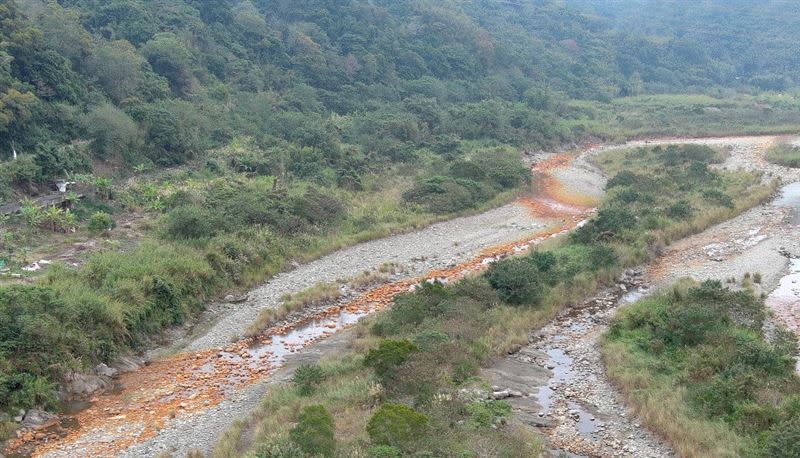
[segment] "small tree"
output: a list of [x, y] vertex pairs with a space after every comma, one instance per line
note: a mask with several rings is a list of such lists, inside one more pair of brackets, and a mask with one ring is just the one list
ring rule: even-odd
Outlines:
[[428, 418], [423, 414], [406, 405], [394, 403], [386, 403], [381, 406], [370, 419], [367, 426], [367, 431], [371, 439], [375, 444], [393, 446], [403, 449], [408, 447], [409, 443], [425, 434], [428, 424]]
[[537, 305], [542, 297], [544, 286], [541, 280], [539, 271], [535, 264], [529, 260], [522, 258], [513, 258], [494, 264], [487, 273], [487, 279], [492, 287], [496, 290], [500, 298], [507, 303], [518, 305], [528, 304]]
[[42, 210], [31, 200], [27, 199], [22, 202], [22, 204], [20, 212], [27, 226], [31, 229], [36, 229], [41, 224], [43, 217]]
[[323, 405], [312, 405], [304, 408], [301, 412], [297, 423], [290, 431], [289, 435], [291, 440], [297, 444], [305, 453], [314, 456], [320, 455], [325, 457], [332, 456], [335, 447], [334, 428], [334, 421], [332, 416]]
[[304, 364], [297, 368], [295, 372], [292, 380], [299, 394], [303, 396], [307, 396], [313, 393], [318, 385], [324, 381], [325, 377], [324, 371], [318, 365], [306, 365]]
[[370, 349], [367, 354], [364, 360], [365, 365], [374, 369], [376, 375], [385, 383], [393, 377], [397, 368], [408, 360], [411, 354], [418, 351], [418, 346], [407, 340], [382, 339], [377, 349]]
[[42, 223], [46, 224], [51, 231], [56, 232], [60, 227], [63, 217], [63, 211], [57, 207], [49, 207], [42, 212]]
[[110, 198], [113, 182], [111, 178], [100, 177], [96, 177], [93, 182], [93, 183], [97, 196], [102, 199], [107, 200]]

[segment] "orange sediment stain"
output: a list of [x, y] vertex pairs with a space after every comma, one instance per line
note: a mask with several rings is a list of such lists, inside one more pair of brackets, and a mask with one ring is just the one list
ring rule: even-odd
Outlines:
[[[80, 456], [115, 456], [131, 446], [153, 437], [173, 419], [197, 413], [219, 404], [233, 391], [242, 389], [264, 379], [281, 365], [271, 352], [262, 350], [276, 339], [313, 322], [322, 322], [323, 332], [299, 343], [283, 343], [286, 352], [293, 352], [348, 326], [338, 326], [333, 319], [345, 313], [364, 315], [389, 307], [397, 295], [411, 291], [419, 284], [426, 281], [454, 281], [486, 269], [496, 260], [526, 252], [532, 247], [551, 237], [567, 232], [575, 227], [593, 211], [580, 196], [570, 195], [552, 174], [554, 170], [568, 166], [575, 156], [562, 153], [531, 167], [539, 183], [537, 195], [518, 199], [517, 203], [526, 207], [536, 216], [555, 219], [550, 227], [520, 240], [487, 248], [479, 256], [457, 265], [433, 271], [421, 278], [402, 280], [371, 289], [345, 305], [332, 307], [312, 316], [289, 325], [270, 328], [258, 337], [243, 339], [222, 348], [176, 355], [156, 361], [136, 371], [122, 375], [119, 379], [122, 391], [96, 396], [89, 408], [72, 416], [79, 426], [61, 437], [55, 433], [44, 434], [28, 431], [10, 442], [6, 452], [28, 452], [37, 457], [56, 450], [67, 451], [80, 449]], [[114, 437], [113, 441], [85, 440], [89, 433]]]

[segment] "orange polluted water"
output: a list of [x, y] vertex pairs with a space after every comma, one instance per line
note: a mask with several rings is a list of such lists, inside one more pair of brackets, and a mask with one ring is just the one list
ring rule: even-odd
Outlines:
[[493, 262], [504, 257], [525, 252], [531, 247], [549, 238], [572, 230], [594, 210], [586, 205], [587, 197], [572, 194], [551, 172], [570, 164], [574, 156], [562, 153], [531, 167], [537, 186], [536, 196], [519, 198], [517, 203], [527, 208], [536, 217], [554, 219], [551, 226], [522, 240], [488, 248], [477, 257], [455, 266], [430, 272], [423, 278], [398, 281], [370, 290], [345, 306], [330, 308], [309, 319], [286, 326], [269, 329], [261, 337], [244, 339], [223, 348], [198, 352], [184, 353], [158, 360], [136, 371], [122, 375], [119, 380], [120, 390], [94, 398], [90, 407], [71, 416], [71, 423], [78, 425], [65, 434], [26, 432], [10, 443], [6, 451], [40, 456], [50, 451], [79, 450], [82, 456], [115, 456], [131, 446], [153, 437], [173, 419], [200, 412], [218, 404], [229, 394], [264, 379], [284, 362], [287, 355], [353, 324], [360, 318], [390, 305], [396, 295], [410, 291], [415, 285], [427, 280], [454, 281], [472, 273], [484, 270]]

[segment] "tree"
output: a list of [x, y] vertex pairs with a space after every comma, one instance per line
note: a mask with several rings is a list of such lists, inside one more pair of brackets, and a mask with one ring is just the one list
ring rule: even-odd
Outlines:
[[173, 33], [164, 32], [157, 34], [141, 48], [141, 52], [147, 59], [155, 71], [168, 79], [175, 94], [186, 95], [191, 92], [193, 83], [192, 66], [194, 58], [188, 47]]
[[92, 108], [82, 119], [82, 124], [89, 137], [93, 139], [92, 144], [93, 149], [101, 157], [119, 156], [130, 159], [133, 153], [143, 146], [143, 135], [137, 123], [124, 112], [110, 104], [106, 103]]
[[332, 456], [335, 448], [334, 427], [333, 417], [323, 405], [312, 405], [304, 408], [299, 415], [298, 422], [289, 432], [290, 439], [294, 442], [306, 453], [312, 456], [320, 456], [327, 457]]
[[128, 97], [135, 95], [140, 85], [144, 82], [143, 69], [148, 63], [130, 43], [124, 40], [118, 40], [110, 42], [100, 41], [88, 60], [87, 65], [88, 69], [111, 99], [118, 103]]
[[495, 264], [490, 268], [486, 275], [491, 286], [495, 289], [502, 300], [511, 304], [520, 305], [533, 305], [538, 304], [544, 294], [544, 287], [537, 265], [529, 259], [521, 258], [512, 258]]

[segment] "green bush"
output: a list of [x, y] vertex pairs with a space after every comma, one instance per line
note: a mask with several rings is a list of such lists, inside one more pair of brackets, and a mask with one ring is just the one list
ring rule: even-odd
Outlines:
[[255, 453], [256, 458], [307, 458], [307, 455], [302, 448], [293, 441], [284, 439], [265, 444], [259, 445]]
[[409, 359], [411, 355], [419, 350], [418, 346], [407, 340], [382, 339], [379, 344], [378, 348], [370, 349], [367, 353], [364, 360], [364, 364], [374, 370], [376, 375], [381, 381], [385, 383], [393, 377], [397, 368], [403, 364]]
[[316, 389], [325, 379], [325, 374], [322, 368], [317, 365], [309, 365], [303, 364], [295, 370], [292, 381], [299, 394], [303, 396], [307, 396], [313, 394]]
[[694, 214], [694, 209], [688, 201], [681, 200], [671, 205], [667, 210], [667, 215], [672, 218], [680, 220], [684, 220], [689, 218]]
[[412, 442], [424, 436], [427, 431], [428, 419], [425, 415], [403, 404], [385, 403], [375, 412], [368, 422], [367, 431], [372, 442], [378, 445], [386, 445], [396, 447], [400, 449], [407, 449]]
[[597, 216], [581, 227], [573, 231], [570, 235], [572, 241], [580, 243], [592, 243], [601, 240], [613, 239], [620, 238], [624, 231], [634, 228], [637, 223], [637, 217], [629, 210], [619, 206], [613, 206], [611, 207], [605, 207], [598, 211]]
[[523, 258], [514, 258], [496, 263], [487, 271], [486, 277], [490, 285], [495, 289], [502, 300], [510, 304], [519, 305], [535, 305], [539, 303], [544, 295], [545, 286], [540, 277], [539, 270], [531, 260]]
[[108, 213], [102, 212], [95, 212], [90, 218], [87, 226], [90, 233], [95, 234], [99, 234], [107, 232], [114, 228], [115, 224], [112, 217]]
[[775, 426], [771, 431], [765, 447], [766, 456], [777, 458], [797, 458], [800, 454], [800, 414]]
[[167, 236], [173, 239], [195, 239], [211, 237], [218, 231], [219, 225], [217, 220], [212, 213], [201, 207], [194, 205], [178, 207], [168, 213], [165, 219], [165, 228]]
[[304, 408], [299, 415], [298, 422], [289, 432], [290, 439], [295, 443], [306, 453], [313, 456], [332, 456], [335, 448], [334, 427], [334, 421], [332, 416], [323, 405], [312, 405]]
[[305, 192], [303, 196], [294, 201], [292, 213], [304, 219], [313, 225], [331, 227], [346, 216], [346, 209], [343, 203], [334, 197], [311, 187]]
[[[436, 176], [419, 182], [403, 194], [404, 201], [419, 204], [432, 213], [447, 213], [460, 211], [474, 206], [477, 200], [471, 188], [480, 190], [480, 185], [471, 181], [442, 176]], [[468, 188], [464, 183], [470, 183]]]
[[501, 418], [510, 417], [512, 410], [511, 405], [505, 401], [477, 401], [466, 404], [466, 408], [470, 415], [470, 419], [476, 426], [485, 427], [490, 427], [497, 419]]

